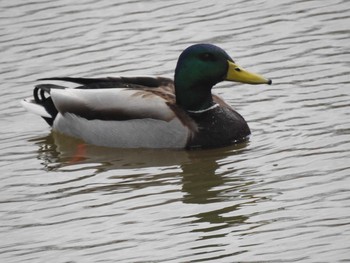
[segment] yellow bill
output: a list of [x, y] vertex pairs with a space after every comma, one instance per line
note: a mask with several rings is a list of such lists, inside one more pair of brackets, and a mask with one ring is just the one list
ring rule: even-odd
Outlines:
[[227, 74], [225, 80], [238, 82], [250, 84], [272, 84], [272, 81], [258, 74], [252, 73], [239, 66], [239, 65], [231, 61], [228, 61], [228, 69]]

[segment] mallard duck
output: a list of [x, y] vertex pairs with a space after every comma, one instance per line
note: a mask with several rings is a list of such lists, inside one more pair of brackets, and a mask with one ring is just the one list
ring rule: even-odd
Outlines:
[[75, 88], [69, 88], [52, 84], [39, 84], [34, 89], [34, 98], [22, 100], [23, 106], [28, 110], [41, 116], [56, 131], [81, 139], [90, 144], [109, 147], [146, 148], [209, 148], [226, 146], [247, 140], [250, 134], [250, 130], [244, 118], [221, 98], [211, 93], [212, 87], [223, 80], [254, 84], [271, 84], [271, 80], [260, 75], [248, 72], [237, 64], [233, 60], [223, 49], [211, 44], [197, 44], [189, 47], [181, 53], [176, 66], [174, 80], [162, 77], [118, 77], [96, 78], [77, 78], [65, 77], [40, 79], [47, 81], [66, 81], [81, 85]]

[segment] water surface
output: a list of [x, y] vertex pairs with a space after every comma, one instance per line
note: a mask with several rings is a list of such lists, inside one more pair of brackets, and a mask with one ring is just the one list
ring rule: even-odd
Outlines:
[[[349, 40], [350, 6], [348, 1], [293, 1], [289, 0], [215, 1], [87, 1], [0, 1], [0, 48], [1, 56], [0, 75], [2, 82], [0, 101], [0, 236], [0, 262], [271, 262], [350, 262], [350, 110], [350, 57]], [[227, 83], [220, 84], [214, 91], [223, 97], [243, 115], [250, 125], [253, 135], [248, 143], [219, 149], [191, 151], [111, 149], [85, 145], [80, 141], [56, 134], [39, 118], [24, 111], [18, 101], [29, 96], [37, 78], [57, 76], [73, 76], [92, 77], [126, 75], [161, 75], [172, 77], [178, 55], [185, 47], [198, 42], [208, 42], [221, 46], [244, 67], [273, 79], [273, 86], [255, 86]]]

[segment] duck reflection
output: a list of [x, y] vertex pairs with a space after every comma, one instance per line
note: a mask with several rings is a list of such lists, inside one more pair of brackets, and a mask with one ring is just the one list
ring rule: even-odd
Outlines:
[[165, 167], [175, 165], [179, 166], [186, 173], [193, 175], [200, 175], [204, 176], [211, 175], [215, 176], [215, 172], [218, 167], [217, 161], [233, 154], [245, 148], [246, 143], [235, 146], [210, 150], [193, 150], [189, 151], [181, 150], [155, 149], [138, 149], [112, 148], [90, 145], [78, 139], [59, 133], [53, 131], [45, 137], [30, 140], [38, 146], [38, 159], [42, 160], [46, 170], [53, 170], [79, 164], [87, 164], [91, 165], [95, 164], [100, 167], [99, 171], [118, 169], [130, 169], [150, 167]]
[[199, 223], [203, 222], [210, 223], [209, 227], [204, 228], [194, 229], [193, 232], [205, 232], [209, 235], [203, 235], [202, 239], [212, 238], [211, 232], [219, 229], [226, 228], [228, 225], [244, 223], [248, 217], [239, 215], [237, 216], [228, 216], [229, 213], [238, 209], [239, 207], [236, 202], [239, 197], [239, 191], [243, 188], [252, 183], [243, 178], [238, 178], [235, 170], [225, 171], [219, 171], [221, 167], [218, 161], [225, 159], [225, 157], [237, 154], [243, 150], [246, 145], [240, 145], [233, 148], [229, 148], [207, 152], [202, 152], [191, 157], [191, 163], [183, 164], [181, 167], [183, 172], [182, 175], [184, 198], [183, 203], [198, 204], [220, 203], [225, 202], [225, 206], [220, 205], [215, 209], [210, 209], [209, 211], [198, 213], [192, 216], [193, 220], [192, 223]]
[[[230, 204], [231, 197], [242, 188], [252, 183], [243, 178], [237, 178], [234, 170], [225, 171], [222, 167], [221, 163], [228, 157], [237, 154], [241, 154], [246, 148], [247, 144], [241, 144], [234, 146], [219, 149], [186, 151], [182, 150], [122, 149], [108, 148], [89, 145], [80, 140], [57, 133], [53, 132], [46, 137], [33, 140], [38, 146], [38, 158], [43, 161], [43, 164], [48, 171], [59, 170], [78, 164], [83, 168], [85, 163], [88, 168], [94, 167], [97, 174], [104, 171], [108, 171], [124, 169], [140, 169], [150, 167], [164, 167], [164, 171], [169, 167], [175, 166], [179, 168], [181, 172], [173, 172], [154, 175], [153, 183], [164, 182], [163, 180], [157, 180], [159, 177], [166, 178], [166, 176], [176, 177], [177, 176], [181, 179], [183, 196], [182, 202], [188, 204], [206, 204], [220, 202], [227, 202], [224, 208], [214, 209], [207, 212], [201, 212], [190, 216], [193, 222], [207, 222], [220, 228], [225, 227], [226, 224], [243, 223], [247, 218], [243, 216], [238, 216], [228, 217], [223, 215], [238, 209], [237, 201]], [[140, 182], [133, 182], [129, 187], [146, 187], [150, 185], [140, 178], [132, 178]], [[103, 191], [113, 190], [121, 186], [112, 184], [108, 187], [104, 186]], [[193, 230], [196, 231], [209, 232], [213, 229], [208, 229]], [[116, 174], [109, 179], [117, 178]]]
[[90, 145], [78, 139], [55, 132], [51, 132], [49, 135], [42, 138], [31, 140], [38, 145], [38, 159], [42, 160], [45, 168], [47, 171], [60, 169], [74, 165], [89, 165], [90, 168], [95, 165], [97, 172], [116, 169], [133, 169], [149, 167], [164, 167], [181, 164], [189, 161], [186, 151], [182, 151], [157, 149], [130, 149], [112, 148]]

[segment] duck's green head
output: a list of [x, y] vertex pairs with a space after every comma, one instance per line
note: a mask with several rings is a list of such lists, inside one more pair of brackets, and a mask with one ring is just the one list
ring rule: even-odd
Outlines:
[[260, 75], [249, 72], [244, 69], [234, 62], [232, 58], [223, 50], [215, 45], [207, 44], [197, 44], [189, 47], [182, 52], [178, 60], [175, 72], [175, 84], [177, 104], [188, 110], [202, 110], [212, 106], [213, 102], [212, 100], [211, 89], [215, 84], [225, 80], [253, 84], [271, 84], [271, 80], [267, 79]]

